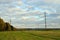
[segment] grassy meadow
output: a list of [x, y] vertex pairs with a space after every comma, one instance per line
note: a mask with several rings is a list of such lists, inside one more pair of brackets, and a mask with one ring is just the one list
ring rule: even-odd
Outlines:
[[44, 31], [36, 31], [32, 30], [30, 31], [8, 31], [0, 32], [0, 40], [60, 40], [60, 30], [56, 30]]

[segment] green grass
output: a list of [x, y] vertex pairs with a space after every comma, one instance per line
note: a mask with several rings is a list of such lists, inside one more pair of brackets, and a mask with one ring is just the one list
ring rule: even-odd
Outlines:
[[0, 40], [60, 40], [60, 30], [54, 30], [56, 31], [52, 30], [54, 31], [50, 30], [52, 31], [12, 31], [0, 32]]

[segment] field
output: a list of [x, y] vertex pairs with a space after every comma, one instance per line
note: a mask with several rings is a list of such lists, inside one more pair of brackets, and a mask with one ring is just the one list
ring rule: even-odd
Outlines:
[[10, 31], [0, 32], [0, 40], [60, 40], [60, 30], [56, 30], [44, 31], [36, 31], [30, 30], [32, 31]]

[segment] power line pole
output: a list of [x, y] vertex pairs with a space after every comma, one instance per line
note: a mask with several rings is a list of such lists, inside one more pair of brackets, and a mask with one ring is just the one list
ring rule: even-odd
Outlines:
[[44, 12], [45, 22], [45, 30], [47, 28], [46, 17], [46, 12]]
[[10, 25], [11, 23], [11, 18], [10, 20]]

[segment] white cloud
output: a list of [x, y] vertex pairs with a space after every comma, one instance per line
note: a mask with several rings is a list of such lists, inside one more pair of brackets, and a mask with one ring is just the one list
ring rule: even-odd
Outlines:
[[13, 1], [14, 5], [19, 6], [21, 6], [25, 4], [21, 1], [23, 0], [18, 0], [20, 1], [16, 0], [14, 3]]
[[26, 20], [30, 18], [28, 16], [26, 17], [25, 16], [21, 17], [22, 20]]
[[59, 19], [60, 19], [60, 16], [56, 17]]
[[42, 0], [47, 3], [59, 4], [60, 4], [60, 0]]

